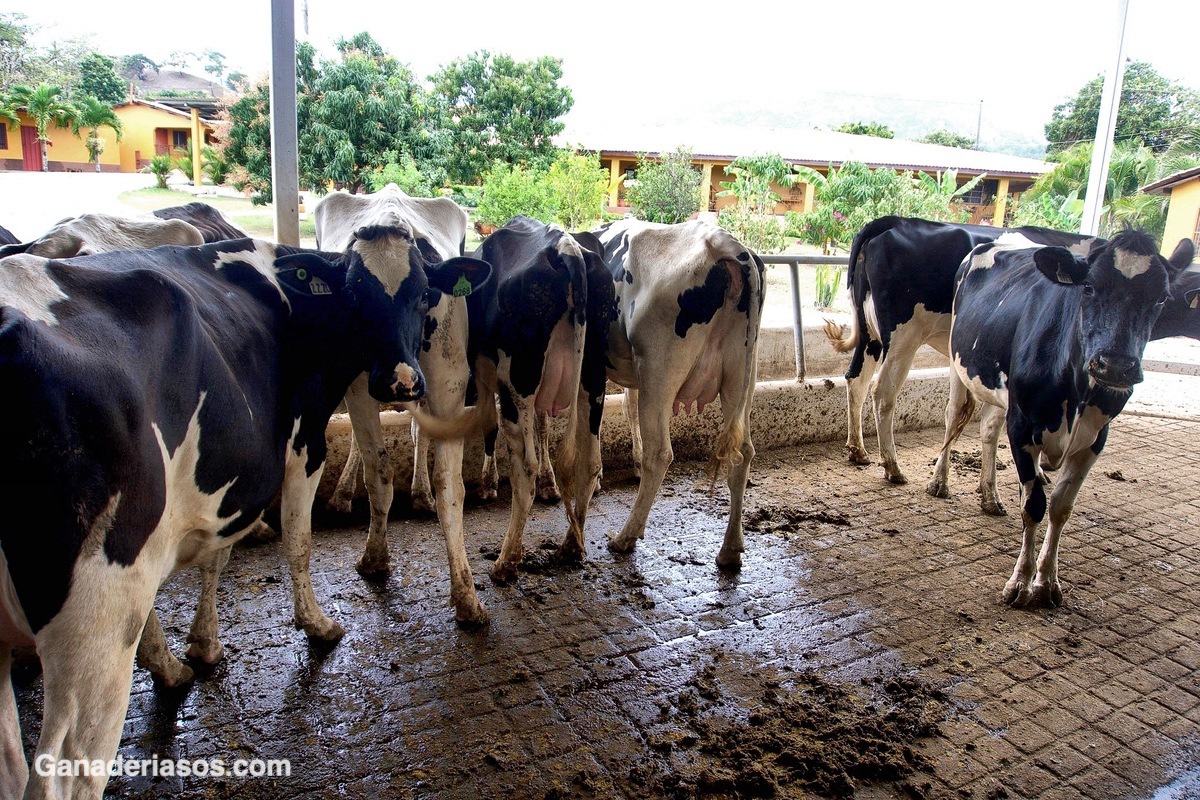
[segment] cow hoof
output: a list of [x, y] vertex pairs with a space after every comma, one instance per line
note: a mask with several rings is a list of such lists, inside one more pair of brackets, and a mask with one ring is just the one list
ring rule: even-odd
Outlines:
[[1002, 602], [1012, 607], [1019, 608], [1024, 608], [1028, 603], [1030, 595], [1028, 587], [1019, 582], [1010, 581], [1003, 589], [1000, 598]]
[[429, 493], [417, 493], [412, 496], [411, 501], [413, 511], [421, 513], [432, 513], [436, 510], [433, 496]]
[[494, 500], [498, 498], [498, 492], [496, 486], [491, 486], [487, 487], [480, 487], [477, 493], [478, 499], [482, 502], [486, 502]]
[[722, 548], [717, 557], [716, 562], [718, 567], [723, 570], [737, 571], [741, 569], [742, 563], [741, 552], [736, 550]]
[[326, 504], [326, 508], [332, 512], [344, 514], [350, 514], [352, 510], [352, 496], [343, 494], [335, 494], [329, 498]]
[[936, 480], [926, 486], [926, 493], [933, 497], [947, 499], [950, 495], [947, 484]]
[[298, 619], [295, 623], [296, 627], [302, 629], [310, 639], [318, 640], [332, 643], [340, 640], [345, 635], [345, 630], [340, 624], [328, 617], [322, 616], [315, 621], [307, 624], [301, 623]]
[[579, 564], [583, 562], [585, 555], [584, 548], [578, 543], [572, 540], [568, 540], [561, 545], [556, 552], [555, 558], [558, 563], [569, 564]]
[[896, 485], [904, 485], [908, 483], [907, 479], [901, 472], [897, 471], [895, 472], [888, 472], [886, 476], [889, 483]]
[[273, 540], [279, 537], [280, 533], [264, 521], [259, 520], [250, 530], [244, 538], [253, 541], [264, 542]]
[[868, 465], [872, 462], [866, 452], [857, 448], [848, 448], [848, 459], [852, 464], [859, 465]]
[[224, 650], [222, 643], [218, 640], [207, 638], [194, 638], [188, 637], [189, 645], [186, 651], [186, 656], [190, 659], [196, 660], [212, 666], [217, 663], [223, 658]]
[[1033, 608], [1056, 608], [1062, 605], [1062, 593], [1058, 584], [1042, 584], [1036, 582], [1030, 586], [1026, 606]]
[[615, 553], [630, 553], [635, 550], [637, 543], [637, 538], [631, 537], [627, 539], [621, 536], [617, 536], [609, 539], [608, 546], [609, 550]]
[[373, 555], [369, 557], [365, 552], [356, 563], [356, 570], [361, 576], [368, 577], [384, 576], [390, 573], [391, 570], [389, 557], [385, 554], [381, 557]]
[[503, 562], [498, 560], [493, 567], [489, 574], [492, 581], [497, 584], [504, 585], [510, 584], [516, 580], [518, 576], [517, 562], [513, 561], [507, 561]]
[[162, 673], [152, 673], [152, 677], [156, 685], [168, 689], [173, 689], [191, 683], [195, 678], [195, 673], [191, 668], [172, 657]]
[[981, 502], [981, 509], [985, 514], [993, 516], [1003, 516], [1007, 515], [1007, 512], [1003, 505], [998, 501], [992, 500], [991, 501], [985, 500]]
[[556, 486], [552, 482], [538, 487], [536, 494], [538, 501], [544, 503], [551, 504], [559, 502], [561, 498]]
[[461, 628], [469, 630], [474, 630], [482, 628], [489, 624], [489, 615], [485, 608], [477, 602], [472, 605], [465, 608], [457, 608], [455, 615], [456, 624]]

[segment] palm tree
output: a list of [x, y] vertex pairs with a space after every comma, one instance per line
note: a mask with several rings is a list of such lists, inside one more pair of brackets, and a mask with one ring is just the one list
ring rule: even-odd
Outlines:
[[75, 106], [66, 99], [61, 87], [48, 84], [42, 84], [35, 88], [16, 86], [11, 91], [11, 105], [18, 110], [22, 110], [34, 121], [38, 134], [38, 139], [41, 144], [42, 171], [48, 171], [48, 155], [47, 146], [49, 142], [48, 131], [51, 125], [64, 128], [72, 126], [79, 113]]
[[82, 95], [77, 102], [78, 114], [73, 125], [73, 131], [78, 137], [81, 129], [86, 129], [90, 131], [85, 143], [89, 153], [89, 158], [95, 165], [95, 170], [98, 174], [101, 170], [99, 159], [105, 148], [105, 141], [98, 136], [100, 127], [107, 126], [113, 130], [119, 143], [122, 137], [122, 129], [121, 122], [110, 105], [90, 95]]

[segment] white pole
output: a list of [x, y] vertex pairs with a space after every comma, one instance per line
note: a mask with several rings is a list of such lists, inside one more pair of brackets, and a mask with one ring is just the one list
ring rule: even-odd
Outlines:
[[275, 216], [274, 222], [275, 238], [278, 243], [296, 246], [300, 244], [299, 225], [298, 131], [296, 104], [295, 21], [294, 0], [271, 0], [271, 44], [272, 52], [270, 84], [271, 145], [272, 153], [272, 179]]
[[1104, 80], [1088, 183], [1080, 229], [1080, 234], [1098, 236], [1109, 166], [1113, 149], [1114, 137], [1124, 72], [1125, 29], [1130, 0], [1117, 0], [1117, 38], [1115, 59], [1111, 64]]

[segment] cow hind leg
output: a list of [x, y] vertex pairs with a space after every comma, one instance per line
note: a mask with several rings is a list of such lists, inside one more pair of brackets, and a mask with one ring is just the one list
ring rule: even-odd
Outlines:
[[622, 409], [630, 432], [631, 442], [631, 452], [635, 477], [641, 478], [643, 473], [643, 445], [639, 419], [638, 398], [638, 390], [626, 388], [623, 394]]
[[536, 480], [536, 495], [538, 500], [545, 503], [558, 502], [562, 498], [556, 480], [551, 457], [549, 442], [549, 416], [540, 413], [536, 418], [537, 445], [539, 450], [539, 467]]
[[1001, 516], [1007, 513], [1000, 499], [996, 483], [996, 466], [998, 438], [1004, 422], [1004, 415], [1001, 408], [986, 403], [982, 409], [981, 432], [981, 465], [979, 490], [981, 497], [981, 507], [983, 512], [990, 515]]
[[592, 498], [599, 487], [601, 464], [599, 432], [593, 433], [589, 427], [590, 399], [586, 390], [581, 388], [572, 413], [571, 425], [568, 429], [556, 468], [557, 473], [564, 476], [562, 483], [564, 505], [568, 520], [568, 533], [557, 553], [558, 560], [564, 562], [581, 562], [585, 556], [586, 550], [584, 535], [585, 522]]
[[871, 463], [864, 444], [862, 422], [863, 407], [872, 378], [875, 373], [878, 363], [875, 357], [865, 353], [862, 368], [856, 376], [847, 379], [846, 387], [847, 395], [847, 425], [848, 429], [846, 447], [849, 461], [855, 464], [864, 465]]
[[873, 387], [873, 403], [875, 412], [877, 433], [883, 466], [887, 480], [895, 485], [907, 484], [907, 479], [899, 468], [894, 432], [894, 418], [895, 404], [906, 380], [917, 351], [924, 342], [924, 330], [918, 328], [915, 321], [900, 326], [894, 331]]
[[345, 463], [334, 490], [327, 501], [326, 506], [329, 510], [348, 515], [352, 510], [352, 504], [358, 488], [362, 467], [362, 459], [360, 449], [354, 436], [351, 435]]
[[483, 460], [477, 494], [478, 498], [482, 501], [488, 501], [496, 499], [498, 495], [498, 484], [499, 478], [496, 460], [496, 447], [498, 430], [494, 429], [485, 433], [483, 448]]
[[433, 513], [436, 509], [436, 503], [430, 480], [429, 463], [429, 438], [420, 432], [419, 426], [414, 419], [411, 425], [410, 432], [414, 445], [413, 475], [410, 490], [411, 505], [413, 510], [420, 513]]
[[28, 776], [28, 770], [23, 749], [19, 717], [11, 677], [12, 649], [7, 643], [0, 642], [0, 798], [19, 798], [23, 793]]
[[194, 671], [180, 661], [171, 651], [160, 621], [153, 609], [148, 616], [140, 638], [136, 652], [136, 664], [150, 673], [157, 684], [170, 688], [174, 688], [190, 682], [194, 679]]
[[955, 371], [951, 369], [950, 380], [950, 390], [945, 415], [945, 430], [944, 441], [934, 469], [934, 477], [925, 490], [929, 495], [940, 498], [949, 498], [950, 494], [948, 485], [951, 447], [961, 434], [965, 426], [974, 412], [975, 402], [968, 388], [961, 380]]
[[[729, 569], [739, 569], [741, 565], [741, 555], [744, 551], [743, 524], [743, 501], [748, 480], [750, 464], [755, 454], [755, 449], [752, 442], [749, 421], [749, 406], [747, 405], [742, 421], [744, 434], [740, 449], [741, 461], [731, 465], [727, 479], [727, 485], [730, 493], [729, 516], [724, 540], [716, 560], [718, 567]], [[742, 396], [747, 388], [735, 381], [727, 381], [727, 385], [732, 384], [727, 392], [724, 386], [721, 395], [721, 406], [726, 428], [730, 426], [732, 416], [740, 411]]]
[[222, 548], [214, 553], [209, 561], [200, 565], [201, 591], [196, 614], [186, 639], [189, 644], [186, 652], [187, 656], [207, 664], [215, 664], [223, 658], [224, 648], [219, 639], [218, 618], [216, 602], [219, 577], [230, 557], [231, 548]]
[[518, 566], [523, 556], [523, 535], [534, 496], [536, 476], [541, 472], [538, 460], [540, 449], [532, 398], [518, 399], [518, 421], [514, 423], [506, 420], [501, 423], [510, 454], [510, 481], [512, 489], [512, 498], [509, 525], [503, 540], [500, 553], [490, 573], [492, 579], [501, 584], [516, 579]]
[[610, 540], [608, 545], [610, 550], [621, 553], [633, 552], [639, 539], [643, 538], [649, 514], [673, 458], [669, 426], [674, 391], [669, 397], [661, 391], [661, 387], [645, 387], [637, 392], [637, 414], [642, 447], [641, 480], [634, 504], [620, 534]]

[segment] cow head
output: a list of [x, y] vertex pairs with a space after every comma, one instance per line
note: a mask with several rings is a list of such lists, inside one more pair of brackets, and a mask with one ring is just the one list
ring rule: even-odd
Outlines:
[[1169, 260], [1162, 257], [1154, 240], [1143, 232], [1127, 230], [1114, 235], [1107, 243], [1097, 247], [1084, 259], [1061, 247], [1042, 247], [1034, 253], [1035, 264], [1045, 277], [1059, 284], [1074, 287], [1080, 294], [1084, 357], [1087, 373], [1093, 381], [1111, 389], [1127, 391], [1142, 380], [1141, 357], [1150, 336], [1152, 327], [1168, 297], [1171, 280], [1191, 261], [1193, 250], [1180, 244]]
[[352, 236], [346, 252], [349, 266], [346, 283], [355, 300], [361, 321], [368, 333], [367, 341], [375, 343], [368, 375], [371, 394], [381, 402], [420, 400], [426, 389], [418, 361], [425, 317], [438, 292], [453, 296], [466, 296], [487, 280], [492, 268], [487, 262], [469, 258], [456, 258], [439, 263], [421, 250], [408, 224], [360, 227]]

